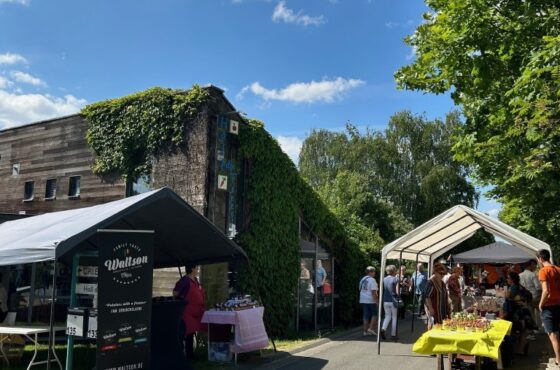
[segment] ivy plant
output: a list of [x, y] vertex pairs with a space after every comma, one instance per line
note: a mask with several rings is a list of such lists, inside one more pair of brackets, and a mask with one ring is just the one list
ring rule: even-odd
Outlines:
[[134, 94], [120, 98], [103, 101], [86, 106], [81, 112], [89, 124], [86, 136], [88, 143], [95, 152], [96, 158], [92, 168], [94, 174], [101, 176], [120, 175], [126, 181], [135, 179], [142, 175], [151, 173], [152, 159], [162, 152], [174, 150], [183, 145], [186, 137], [186, 122], [193, 119], [199, 112], [208, 99], [208, 92], [196, 85], [189, 90], [169, 89], [156, 87]]

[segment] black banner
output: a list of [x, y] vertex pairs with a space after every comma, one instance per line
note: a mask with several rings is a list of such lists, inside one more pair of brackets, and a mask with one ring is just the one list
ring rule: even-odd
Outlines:
[[153, 232], [99, 230], [98, 235], [99, 257], [98, 294], [97, 370], [125, 370], [150, 369], [150, 334], [153, 262]]

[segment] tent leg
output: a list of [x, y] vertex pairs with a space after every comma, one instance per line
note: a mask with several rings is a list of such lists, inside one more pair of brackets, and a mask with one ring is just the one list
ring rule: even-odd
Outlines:
[[49, 330], [48, 350], [47, 359], [47, 370], [51, 370], [51, 353], [54, 348], [54, 332], [53, 328], [54, 324], [54, 311], [55, 307], [56, 289], [57, 271], [56, 269], [57, 265], [56, 258], [53, 262], [53, 281], [51, 303]]
[[30, 285], [30, 289], [28, 307], [28, 313], [27, 320], [28, 324], [32, 324], [32, 319], [33, 307], [35, 299], [36, 281], [36, 276], [37, 264], [33, 262], [32, 267], [31, 280]]
[[381, 344], [380, 340], [381, 332], [381, 325], [382, 321], [381, 318], [383, 303], [383, 294], [384, 290], [383, 281], [385, 273], [386, 257], [382, 256], [381, 268], [379, 284], [378, 283], [379, 288], [379, 292], [378, 313], [378, 322], [377, 349], [378, 355], [380, 355], [381, 349]]

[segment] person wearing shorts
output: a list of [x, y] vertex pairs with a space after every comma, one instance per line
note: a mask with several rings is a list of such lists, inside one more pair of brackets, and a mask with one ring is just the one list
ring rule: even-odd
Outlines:
[[560, 364], [560, 345], [558, 336], [560, 329], [560, 268], [550, 263], [550, 252], [544, 249], [540, 249], [537, 255], [538, 261], [541, 268], [539, 272], [539, 278], [542, 288], [542, 293], [539, 305], [541, 320], [545, 331], [549, 337], [555, 354], [555, 362], [557, 366]]
[[374, 329], [377, 324], [378, 298], [378, 285], [374, 277], [376, 272], [374, 267], [368, 266], [366, 269], [366, 275], [361, 279], [359, 284], [360, 296], [360, 302], [363, 312], [363, 336], [372, 335], [377, 335]]

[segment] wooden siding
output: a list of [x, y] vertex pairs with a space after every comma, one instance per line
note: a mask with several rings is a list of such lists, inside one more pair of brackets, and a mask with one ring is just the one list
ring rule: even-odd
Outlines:
[[[71, 116], [0, 131], [0, 212], [17, 213], [24, 211], [28, 214], [36, 214], [84, 207], [107, 202], [125, 197], [125, 184], [121, 180], [112, 184], [104, 182], [90, 171], [94, 156], [85, 139], [87, 124], [80, 115]], [[71, 176], [80, 176], [80, 198], [71, 200], [68, 194], [69, 180]], [[56, 200], [45, 200], [46, 183], [48, 179], [57, 179]], [[24, 202], [24, 184], [28, 181], [34, 181], [34, 200]], [[12, 167], [15, 163], [20, 165], [20, 175], [12, 176]]]

